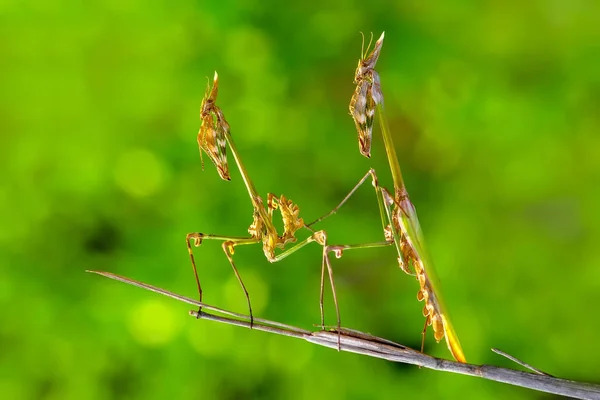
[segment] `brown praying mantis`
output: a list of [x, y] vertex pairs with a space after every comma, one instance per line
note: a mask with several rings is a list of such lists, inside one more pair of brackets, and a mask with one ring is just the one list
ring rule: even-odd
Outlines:
[[399, 267], [407, 274], [416, 276], [420, 286], [417, 296], [419, 301], [425, 301], [423, 313], [426, 319], [422, 335], [422, 348], [424, 343], [427, 326], [432, 326], [435, 338], [438, 342], [445, 337], [450, 351], [457, 361], [466, 362], [465, 358], [456, 333], [450, 321], [442, 300], [436, 274], [430, 257], [427, 251], [415, 208], [410, 200], [404, 184], [391, 133], [384, 114], [383, 101], [379, 76], [374, 68], [380, 53], [384, 37], [383, 32], [369, 55], [370, 42], [366, 51], [361, 53], [353, 82], [357, 85], [348, 108], [357, 128], [360, 153], [370, 158], [373, 122], [377, 110], [385, 148], [394, 183], [394, 195], [379, 185], [375, 171], [371, 168], [347, 196], [326, 217], [336, 212], [370, 176], [377, 195], [386, 241], [394, 244], [397, 250]]
[[[299, 207], [283, 195], [278, 197], [269, 192], [266, 206], [256, 190], [241, 160], [230, 133], [230, 128], [221, 109], [216, 104], [218, 89], [218, 75], [215, 71], [212, 88], [208, 85], [200, 109], [201, 126], [197, 137], [201, 159], [203, 150], [208, 156], [223, 180], [230, 180], [227, 158], [227, 145], [231, 152], [247, 189], [253, 208], [253, 220], [248, 230], [249, 236], [243, 237], [209, 234], [196, 232], [187, 234], [186, 243], [191, 261], [201, 302], [203, 293], [193, 253], [192, 244], [197, 247], [206, 239], [223, 241], [222, 248], [245, 295], [250, 316], [250, 327], [253, 323], [253, 314], [249, 295], [233, 260], [233, 256], [236, 246], [248, 245], [261, 243], [265, 257], [272, 263], [282, 260], [311, 242], [315, 242], [322, 246], [321, 283], [320, 298], [321, 326], [324, 330], [324, 308], [323, 304], [325, 271], [327, 269], [336, 310], [338, 332], [340, 332], [341, 322], [337, 297], [329, 254], [333, 251], [337, 257], [341, 257], [341, 249], [350, 248], [355, 246], [328, 246], [326, 231], [313, 231], [299, 216]], [[313, 233], [308, 237], [284, 251], [286, 245], [296, 242], [295, 234], [302, 227]], [[280, 236], [273, 223], [273, 214], [274, 210], [280, 210], [283, 222], [283, 232]], [[360, 245], [361, 247], [390, 246], [393, 242], [389, 240], [385, 242]], [[279, 254], [275, 254], [277, 249], [283, 250]]]

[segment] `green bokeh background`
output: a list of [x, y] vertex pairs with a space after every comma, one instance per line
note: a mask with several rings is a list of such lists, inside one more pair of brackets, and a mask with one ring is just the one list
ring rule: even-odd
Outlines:
[[[207, 159], [202, 173], [196, 142], [199, 105], [209, 76], [217, 69], [221, 82], [219, 101], [231, 125], [236, 144], [259, 191], [286, 195], [298, 203], [306, 221], [329, 211], [372, 165], [385, 186], [391, 183], [378, 128], [370, 161], [360, 156], [348, 105], [363, 32], [387, 33], [378, 68], [398, 155], [468, 361], [514, 367], [489, 351], [496, 346], [556, 376], [600, 382], [600, 349], [598, 344], [600, 289], [600, 44], [599, 3], [594, 1], [416, 2], [292, 2], [270, 5], [260, 1], [173, 2], [159, 1], [53, 2], [0, 1], [0, 163], [2, 174], [0, 186], [0, 398], [13, 399], [393, 398], [549, 398], [531, 391], [471, 378], [423, 370], [318, 347], [296, 340], [189, 318], [186, 305], [84, 272], [85, 268], [108, 270], [191, 296], [196, 292], [183, 237], [190, 231], [244, 236], [251, 219], [251, 205], [232, 159], [232, 182], [221, 181]], [[418, 348], [423, 320], [415, 281], [397, 269], [393, 249], [348, 252], [334, 263], [343, 324]], [[268, 264], [258, 246], [237, 249], [236, 259], [259, 316], [309, 328], [319, 321], [318, 297], [320, 249], [314, 244], [277, 264]], [[321, 225], [334, 243], [356, 243], [383, 238], [373, 189], [366, 184], [343, 210]], [[196, 252], [208, 303], [245, 313], [244, 299], [218, 243], [207, 242]], [[426, 352], [449, 358], [445, 344], [436, 345], [429, 333]], [[328, 323], [334, 323], [331, 300], [326, 305]]]

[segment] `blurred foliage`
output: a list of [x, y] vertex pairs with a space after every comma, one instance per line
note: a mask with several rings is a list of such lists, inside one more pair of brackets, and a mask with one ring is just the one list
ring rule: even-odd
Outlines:
[[[391, 182], [377, 128], [371, 161], [359, 156], [354, 126], [347, 109], [361, 43], [359, 31], [387, 34], [378, 67], [404, 176], [443, 284], [444, 294], [469, 362], [515, 366], [488, 351], [498, 347], [554, 375], [597, 382], [599, 321], [594, 305], [600, 303], [600, 81], [600, 4], [592, 1], [417, 2], [289, 2], [284, 5], [253, 1], [182, 2], [152, 1], [59, 2], [3, 0], [0, 4], [0, 169], [0, 307], [0, 393], [6, 399], [321, 398], [542, 398], [534, 392], [460, 376], [432, 372], [316, 347], [291, 339], [190, 319], [185, 305], [115, 282], [84, 274], [85, 269], [104, 269], [195, 297], [195, 287], [183, 239], [188, 231], [244, 235], [251, 220], [251, 206], [237, 170], [229, 183], [220, 180], [209, 162], [202, 173], [196, 142], [199, 106], [209, 76], [219, 70], [221, 87], [219, 98], [241, 155], [260, 193], [284, 194], [298, 203], [306, 221], [328, 212], [372, 165], [378, 170], [383, 186]], [[343, 324], [419, 348], [423, 318], [416, 298], [417, 282], [397, 269], [393, 249], [353, 251], [334, 263]], [[320, 249], [311, 245], [278, 264], [268, 264], [258, 246], [245, 246], [236, 252], [237, 265], [248, 286], [258, 316], [309, 327], [319, 321], [318, 297]], [[373, 189], [366, 184], [343, 210], [322, 224], [334, 243], [355, 243], [383, 238]], [[208, 303], [245, 313], [243, 296], [218, 243], [205, 242], [196, 252]], [[429, 333], [426, 352], [449, 358], [445, 344], [436, 345]], [[326, 304], [328, 323], [334, 323], [331, 301]]]

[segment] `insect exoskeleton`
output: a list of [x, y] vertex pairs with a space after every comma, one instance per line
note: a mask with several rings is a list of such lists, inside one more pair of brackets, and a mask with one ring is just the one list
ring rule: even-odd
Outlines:
[[208, 86], [201, 104], [200, 111], [201, 126], [197, 138], [200, 151], [200, 156], [202, 161], [202, 151], [206, 152], [212, 162], [216, 167], [220, 177], [224, 180], [231, 181], [227, 161], [227, 155], [226, 148], [227, 144], [226, 135], [230, 133], [230, 128], [221, 109], [215, 104], [218, 92], [218, 75], [215, 71], [212, 89], [208, 84]]

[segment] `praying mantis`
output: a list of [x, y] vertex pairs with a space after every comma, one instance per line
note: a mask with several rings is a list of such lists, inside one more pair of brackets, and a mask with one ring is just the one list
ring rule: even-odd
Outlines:
[[436, 274], [430, 257], [427, 251], [415, 208], [410, 199], [404, 184], [391, 133], [384, 114], [383, 99], [379, 75], [374, 69], [383, 44], [384, 32], [381, 37], [377, 40], [371, 53], [367, 55], [370, 47], [370, 42], [365, 53], [362, 51], [355, 74], [354, 82], [357, 86], [350, 102], [349, 110], [357, 128], [360, 153], [365, 157], [370, 158], [373, 123], [376, 111], [377, 111], [384, 144], [394, 184], [394, 195], [379, 185], [375, 170], [370, 169], [346, 197], [327, 216], [334, 214], [370, 176], [377, 195], [386, 241], [394, 244], [397, 250], [399, 267], [407, 274], [416, 276], [420, 286], [417, 296], [418, 300], [426, 302], [422, 313], [426, 319], [422, 335], [422, 348], [424, 343], [427, 326], [432, 326], [437, 343], [445, 337], [450, 352], [457, 361], [466, 362], [458, 337], [450, 321], [442, 299]]
[[[299, 207], [283, 195], [278, 197], [269, 192], [265, 206], [241, 160], [230, 133], [230, 128], [220, 107], [216, 105], [218, 90], [218, 75], [215, 71], [212, 88], [209, 84], [201, 104], [200, 114], [201, 125], [197, 138], [201, 159], [203, 150], [215, 166], [220, 177], [227, 181], [231, 180], [227, 159], [227, 146], [232, 154], [248, 193], [253, 207], [253, 220], [248, 230], [249, 236], [244, 237], [209, 234], [194, 232], [186, 235], [186, 243], [195, 277], [199, 295], [201, 302], [203, 293], [193, 252], [192, 246], [199, 247], [203, 240], [222, 240], [222, 248], [245, 295], [250, 317], [251, 328], [254, 319], [249, 295], [233, 260], [235, 247], [245, 245], [262, 244], [264, 254], [268, 261], [272, 263], [282, 260], [311, 242], [317, 242], [323, 249], [322, 255], [320, 297], [321, 327], [325, 330], [323, 305], [325, 269], [327, 269], [335, 306], [338, 332], [340, 332], [341, 324], [339, 308], [329, 253], [333, 252], [339, 259], [342, 249], [355, 247], [353, 245], [345, 246], [329, 246], [325, 230], [314, 231], [299, 216]], [[296, 242], [295, 232], [304, 227], [311, 232], [310, 236], [285, 250], [286, 245]], [[280, 236], [273, 223], [273, 212], [278, 209], [283, 219], [283, 232]], [[361, 247], [392, 245], [391, 241], [362, 245]], [[283, 250], [279, 254], [275, 254], [277, 249]]]

